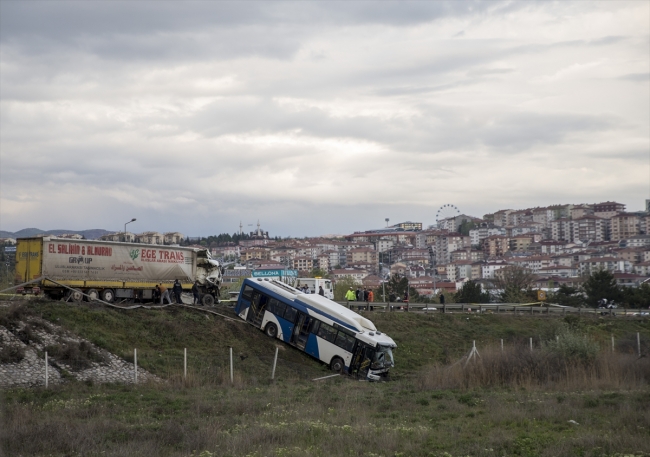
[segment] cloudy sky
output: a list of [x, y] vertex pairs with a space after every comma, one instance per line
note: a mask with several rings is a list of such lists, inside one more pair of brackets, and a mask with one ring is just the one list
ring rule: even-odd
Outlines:
[[370, 229], [405, 220], [434, 224], [438, 207], [453, 203], [464, 213], [479, 216], [499, 209], [612, 200], [627, 204], [628, 210], [641, 210], [650, 192], [650, 1], [560, 2], [365, 1], [361, 2], [21, 1], [0, 1], [0, 230], [15, 231], [25, 227], [122, 230], [124, 222], [136, 217], [129, 230], [179, 231], [194, 236], [236, 231], [258, 221], [273, 236], [308, 236]]

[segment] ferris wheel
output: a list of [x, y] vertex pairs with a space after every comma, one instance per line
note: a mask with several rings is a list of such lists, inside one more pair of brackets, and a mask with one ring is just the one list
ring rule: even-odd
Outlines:
[[460, 211], [455, 205], [451, 204], [445, 204], [439, 208], [436, 214], [436, 224], [446, 219], [453, 218], [460, 215]]

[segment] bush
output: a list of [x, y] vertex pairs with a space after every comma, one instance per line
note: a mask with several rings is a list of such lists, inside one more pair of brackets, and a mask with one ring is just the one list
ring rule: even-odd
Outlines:
[[0, 348], [0, 364], [13, 363], [17, 363], [23, 360], [25, 356], [25, 352], [24, 348], [19, 346], [13, 345], [7, 345]]
[[84, 341], [80, 343], [70, 341], [62, 344], [48, 345], [45, 349], [54, 360], [65, 364], [69, 366], [74, 370], [80, 370], [90, 368], [93, 362], [98, 363], [105, 363], [106, 359], [103, 355], [94, 350], [90, 344]]
[[552, 355], [564, 359], [570, 363], [577, 362], [591, 364], [597, 357], [599, 350], [598, 344], [593, 341], [589, 340], [587, 336], [571, 330], [567, 325], [560, 329], [557, 340], [551, 340], [544, 345], [544, 349]]

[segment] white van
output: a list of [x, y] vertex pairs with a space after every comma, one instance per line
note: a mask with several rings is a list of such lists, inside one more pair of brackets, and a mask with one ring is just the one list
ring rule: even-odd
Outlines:
[[311, 294], [317, 294], [319, 291], [319, 286], [322, 286], [326, 298], [333, 300], [334, 298], [334, 293], [331, 280], [322, 278], [298, 278], [295, 287], [301, 289], [305, 285], [307, 285]]

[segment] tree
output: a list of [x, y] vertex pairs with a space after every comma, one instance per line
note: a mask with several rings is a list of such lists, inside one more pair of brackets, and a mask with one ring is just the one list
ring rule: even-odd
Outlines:
[[549, 302], [555, 302], [558, 304], [563, 306], [578, 307], [582, 306], [585, 302], [584, 296], [579, 289], [562, 284], [556, 292], [548, 297]]
[[590, 275], [583, 285], [583, 289], [586, 294], [586, 301], [587, 305], [596, 308], [598, 305], [598, 301], [604, 298], [610, 301], [620, 301], [622, 294], [612, 273], [607, 270], [601, 269]]
[[403, 299], [408, 287], [409, 302], [417, 302], [421, 300], [420, 296], [416, 289], [410, 286], [409, 282], [407, 277], [396, 274], [390, 277], [390, 279], [386, 285], [386, 294], [390, 301], [395, 301], [399, 297]]
[[637, 287], [622, 287], [622, 301], [625, 306], [633, 308], [643, 308], [647, 309], [650, 305], [650, 283], [644, 283]]
[[483, 292], [480, 284], [472, 280], [465, 283], [459, 291], [454, 294], [454, 301], [457, 303], [490, 303], [490, 296], [488, 292]]
[[346, 277], [336, 280], [334, 287], [334, 299], [337, 301], [345, 301], [345, 295], [347, 291], [351, 288], [356, 289], [358, 286], [357, 282], [351, 277]]
[[529, 301], [533, 296], [532, 286], [535, 280], [535, 276], [530, 269], [514, 265], [510, 265], [495, 272], [495, 278], [493, 282], [496, 288], [500, 290], [500, 298], [502, 302], [509, 303], [523, 303]]

